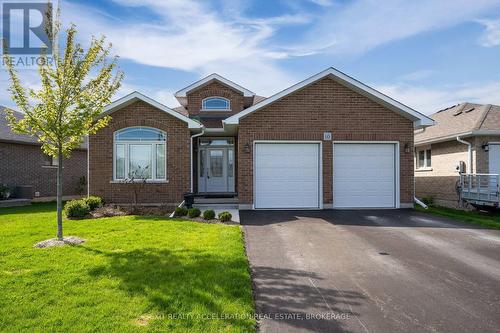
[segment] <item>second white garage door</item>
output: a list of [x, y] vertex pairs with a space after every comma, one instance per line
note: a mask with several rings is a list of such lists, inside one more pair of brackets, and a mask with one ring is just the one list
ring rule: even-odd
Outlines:
[[255, 162], [254, 166], [255, 178], [255, 208], [299, 209], [306, 208], [319, 208], [320, 204], [320, 147], [319, 143], [255, 143]]
[[333, 174], [333, 186], [334, 208], [391, 208], [396, 207], [396, 144], [376, 143], [371, 144], [359, 143], [334, 143]]

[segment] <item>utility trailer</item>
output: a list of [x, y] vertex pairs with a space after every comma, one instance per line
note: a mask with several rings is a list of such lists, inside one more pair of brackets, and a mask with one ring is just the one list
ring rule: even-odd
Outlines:
[[483, 207], [496, 208], [500, 207], [499, 182], [499, 174], [460, 174], [460, 178], [458, 188], [461, 203], [466, 202], [477, 208]]

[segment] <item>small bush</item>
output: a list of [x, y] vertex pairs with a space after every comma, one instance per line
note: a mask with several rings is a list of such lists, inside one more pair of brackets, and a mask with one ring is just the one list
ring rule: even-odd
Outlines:
[[175, 211], [174, 215], [177, 217], [184, 216], [186, 216], [188, 212], [188, 209], [185, 207], [177, 207], [176, 206]]
[[422, 200], [423, 203], [429, 206], [433, 206], [434, 204], [434, 197], [432, 196], [425, 196], [427, 197], [423, 197]]
[[215, 214], [214, 210], [210, 209], [209, 210], [205, 210], [203, 213], [203, 218], [206, 220], [211, 220], [215, 218]]
[[225, 211], [218, 214], [218, 217], [221, 222], [227, 222], [231, 221], [232, 217], [232, 214], [226, 211]]
[[100, 197], [94, 196], [89, 196], [89, 197], [82, 199], [85, 203], [86, 202], [92, 211], [99, 207], [100, 207], [103, 205], [103, 201]]
[[88, 204], [83, 200], [71, 200], [66, 203], [64, 207], [64, 211], [67, 218], [83, 218], [90, 213], [91, 210]]
[[192, 208], [188, 210], [188, 216], [191, 218], [195, 218], [200, 216], [201, 212], [198, 208]]

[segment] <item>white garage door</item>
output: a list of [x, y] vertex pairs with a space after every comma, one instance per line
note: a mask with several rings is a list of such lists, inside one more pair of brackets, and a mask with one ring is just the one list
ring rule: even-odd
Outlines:
[[492, 174], [500, 174], [500, 144], [489, 144], [489, 173]]
[[334, 208], [390, 208], [395, 207], [396, 191], [396, 173], [395, 144], [345, 144], [334, 144], [333, 171], [333, 184]]
[[319, 158], [320, 150], [320, 145], [316, 143], [256, 143], [255, 148], [255, 208], [289, 208], [293, 209], [306, 208], [319, 208], [320, 201], [319, 198], [320, 188], [319, 184], [320, 166]]

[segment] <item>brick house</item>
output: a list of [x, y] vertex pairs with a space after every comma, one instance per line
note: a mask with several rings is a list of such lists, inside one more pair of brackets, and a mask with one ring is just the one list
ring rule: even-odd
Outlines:
[[491, 173], [496, 174], [500, 173], [500, 106], [462, 103], [437, 112], [430, 116], [436, 121], [436, 125], [415, 131], [415, 178], [416, 194], [418, 198], [432, 197], [437, 205], [452, 207], [457, 207], [459, 198], [457, 190], [457, 185], [459, 181], [459, 166], [461, 162], [465, 168], [464, 173]]
[[[136, 91], [110, 104], [104, 112], [113, 118], [108, 126], [89, 138], [89, 193], [101, 196], [108, 202], [131, 203], [136, 192], [138, 202], [153, 204], [177, 204], [183, 200], [183, 193], [191, 191], [200, 196], [235, 196], [241, 209], [396, 208], [411, 207], [414, 199], [413, 130], [434, 124], [431, 119], [331, 67], [268, 98], [264, 98], [241, 86], [216, 74], [208, 76], [178, 91], [175, 96], [182, 106], [171, 109]], [[127, 182], [131, 174], [140, 174], [143, 181], [138, 184]]]
[[[23, 193], [23, 197], [32, 198], [36, 201], [43, 201], [55, 199], [56, 193], [56, 187], [57, 161], [46, 155], [41, 151], [41, 146], [34, 137], [13, 133], [10, 128], [6, 119], [6, 113], [4, 108], [0, 106], [0, 184], [5, 184], [14, 189], [13, 194], [20, 193], [15, 189], [21, 186], [28, 188], [28, 193]], [[85, 183], [87, 174], [87, 153], [86, 146], [83, 146], [79, 149], [74, 150], [71, 157], [65, 161], [63, 177], [63, 192], [66, 199], [75, 196], [80, 196], [86, 194], [86, 187]], [[23, 117], [22, 113], [14, 112], [14, 115], [19, 118]]]

